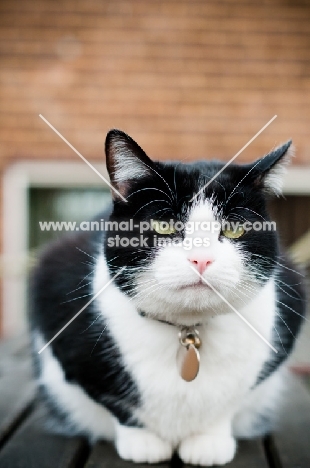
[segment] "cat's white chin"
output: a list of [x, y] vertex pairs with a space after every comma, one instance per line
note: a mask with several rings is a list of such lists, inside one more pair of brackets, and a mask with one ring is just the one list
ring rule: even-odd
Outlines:
[[[205, 323], [214, 316], [225, 315], [239, 309], [243, 308], [246, 303], [250, 303], [254, 298], [261, 288], [258, 283], [254, 286], [253, 282], [248, 288], [244, 278], [239, 276], [239, 282], [231, 281], [231, 284], [224, 284], [213, 279], [213, 282], [209, 281], [209, 285], [201, 281], [195, 281], [170, 285], [164, 284], [160, 284], [143, 295], [142, 287], [133, 302], [137, 309], [146, 313], [146, 315], [159, 320], [169, 321], [177, 324], [192, 325], [196, 323]], [[242, 293], [246, 287], [246, 294]], [[236, 280], [237, 275], [233, 278]]]
[[203, 323], [213, 316], [226, 314], [232, 312], [231, 308], [225, 304], [222, 300], [209, 286], [199, 283], [195, 283], [176, 287], [162, 287], [159, 292], [150, 293], [147, 295], [137, 295], [138, 301], [133, 301], [138, 310], [145, 312], [146, 315], [159, 320], [169, 321], [176, 324], [191, 325], [197, 323]]

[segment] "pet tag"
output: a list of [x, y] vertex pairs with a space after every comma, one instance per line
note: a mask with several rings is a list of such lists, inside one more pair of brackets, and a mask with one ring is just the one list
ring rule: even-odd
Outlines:
[[198, 374], [199, 370], [200, 357], [198, 349], [201, 344], [198, 331], [193, 327], [183, 327], [179, 333], [179, 339], [181, 346], [177, 354], [177, 363], [180, 374], [183, 380], [189, 382], [195, 379]]

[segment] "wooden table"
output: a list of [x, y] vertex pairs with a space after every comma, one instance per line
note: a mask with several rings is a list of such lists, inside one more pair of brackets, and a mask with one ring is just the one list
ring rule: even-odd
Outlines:
[[[152, 465], [137, 465], [121, 460], [111, 445], [101, 441], [91, 448], [83, 438], [77, 437], [71, 439], [61, 436], [48, 433], [44, 428], [45, 415], [44, 410], [36, 400], [35, 395], [35, 386], [32, 380], [29, 347], [25, 339], [17, 339], [0, 343], [0, 468], [132, 468], [136, 466], [142, 468], [151, 468]], [[289, 397], [281, 415], [279, 429], [273, 434], [262, 440], [240, 441], [237, 455], [227, 468], [310, 468], [310, 395], [306, 389], [300, 381], [292, 377], [289, 383]], [[170, 462], [154, 465], [163, 468], [173, 467], [178, 468], [185, 467], [176, 455]]]

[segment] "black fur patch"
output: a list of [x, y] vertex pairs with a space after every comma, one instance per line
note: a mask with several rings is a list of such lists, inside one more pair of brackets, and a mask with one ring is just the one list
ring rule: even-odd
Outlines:
[[[136, 424], [129, 409], [139, 407], [140, 397], [135, 384], [123, 365], [121, 355], [101, 316], [92, 303], [84, 312], [72, 322], [50, 346], [54, 355], [58, 360], [63, 369], [68, 382], [79, 384], [94, 401], [102, 404], [114, 414], [122, 424]], [[38, 330], [47, 342], [87, 303], [93, 294], [91, 284], [94, 264], [88, 255], [95, 255], [99, 247], [97, 235], [91, 235], [83, 233], [82, 235], [69, 237], [51, 246], [45, 253], [33, 277], [33, 303], [31, 318], [33, 330]], [[91, 324], [96, 316], [100, 316], [95, 323]], [[80, 288], [70, 295], [76, 288]]]

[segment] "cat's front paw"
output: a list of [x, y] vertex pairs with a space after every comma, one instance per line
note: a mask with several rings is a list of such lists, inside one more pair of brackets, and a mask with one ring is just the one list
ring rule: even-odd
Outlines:
[[220, 465], [224, 465], [232, 460], [236, 451], [236, 442], [234, 438], [229, 436], [222, 437], [218, 435], [210, 435], [203, 434], [199, 435], [194, 435], [182, 441], [179, 447], [178, 453], [183, 462], [195, 465], [207, 466]]
[[117, 431], [117, 435], [115, 444], [118, 452], [121, 458], [138, 463], [156, 463], [171, 459], [173, 450], [171, 445], [146, 429], [134, 428], [121, 426]]

